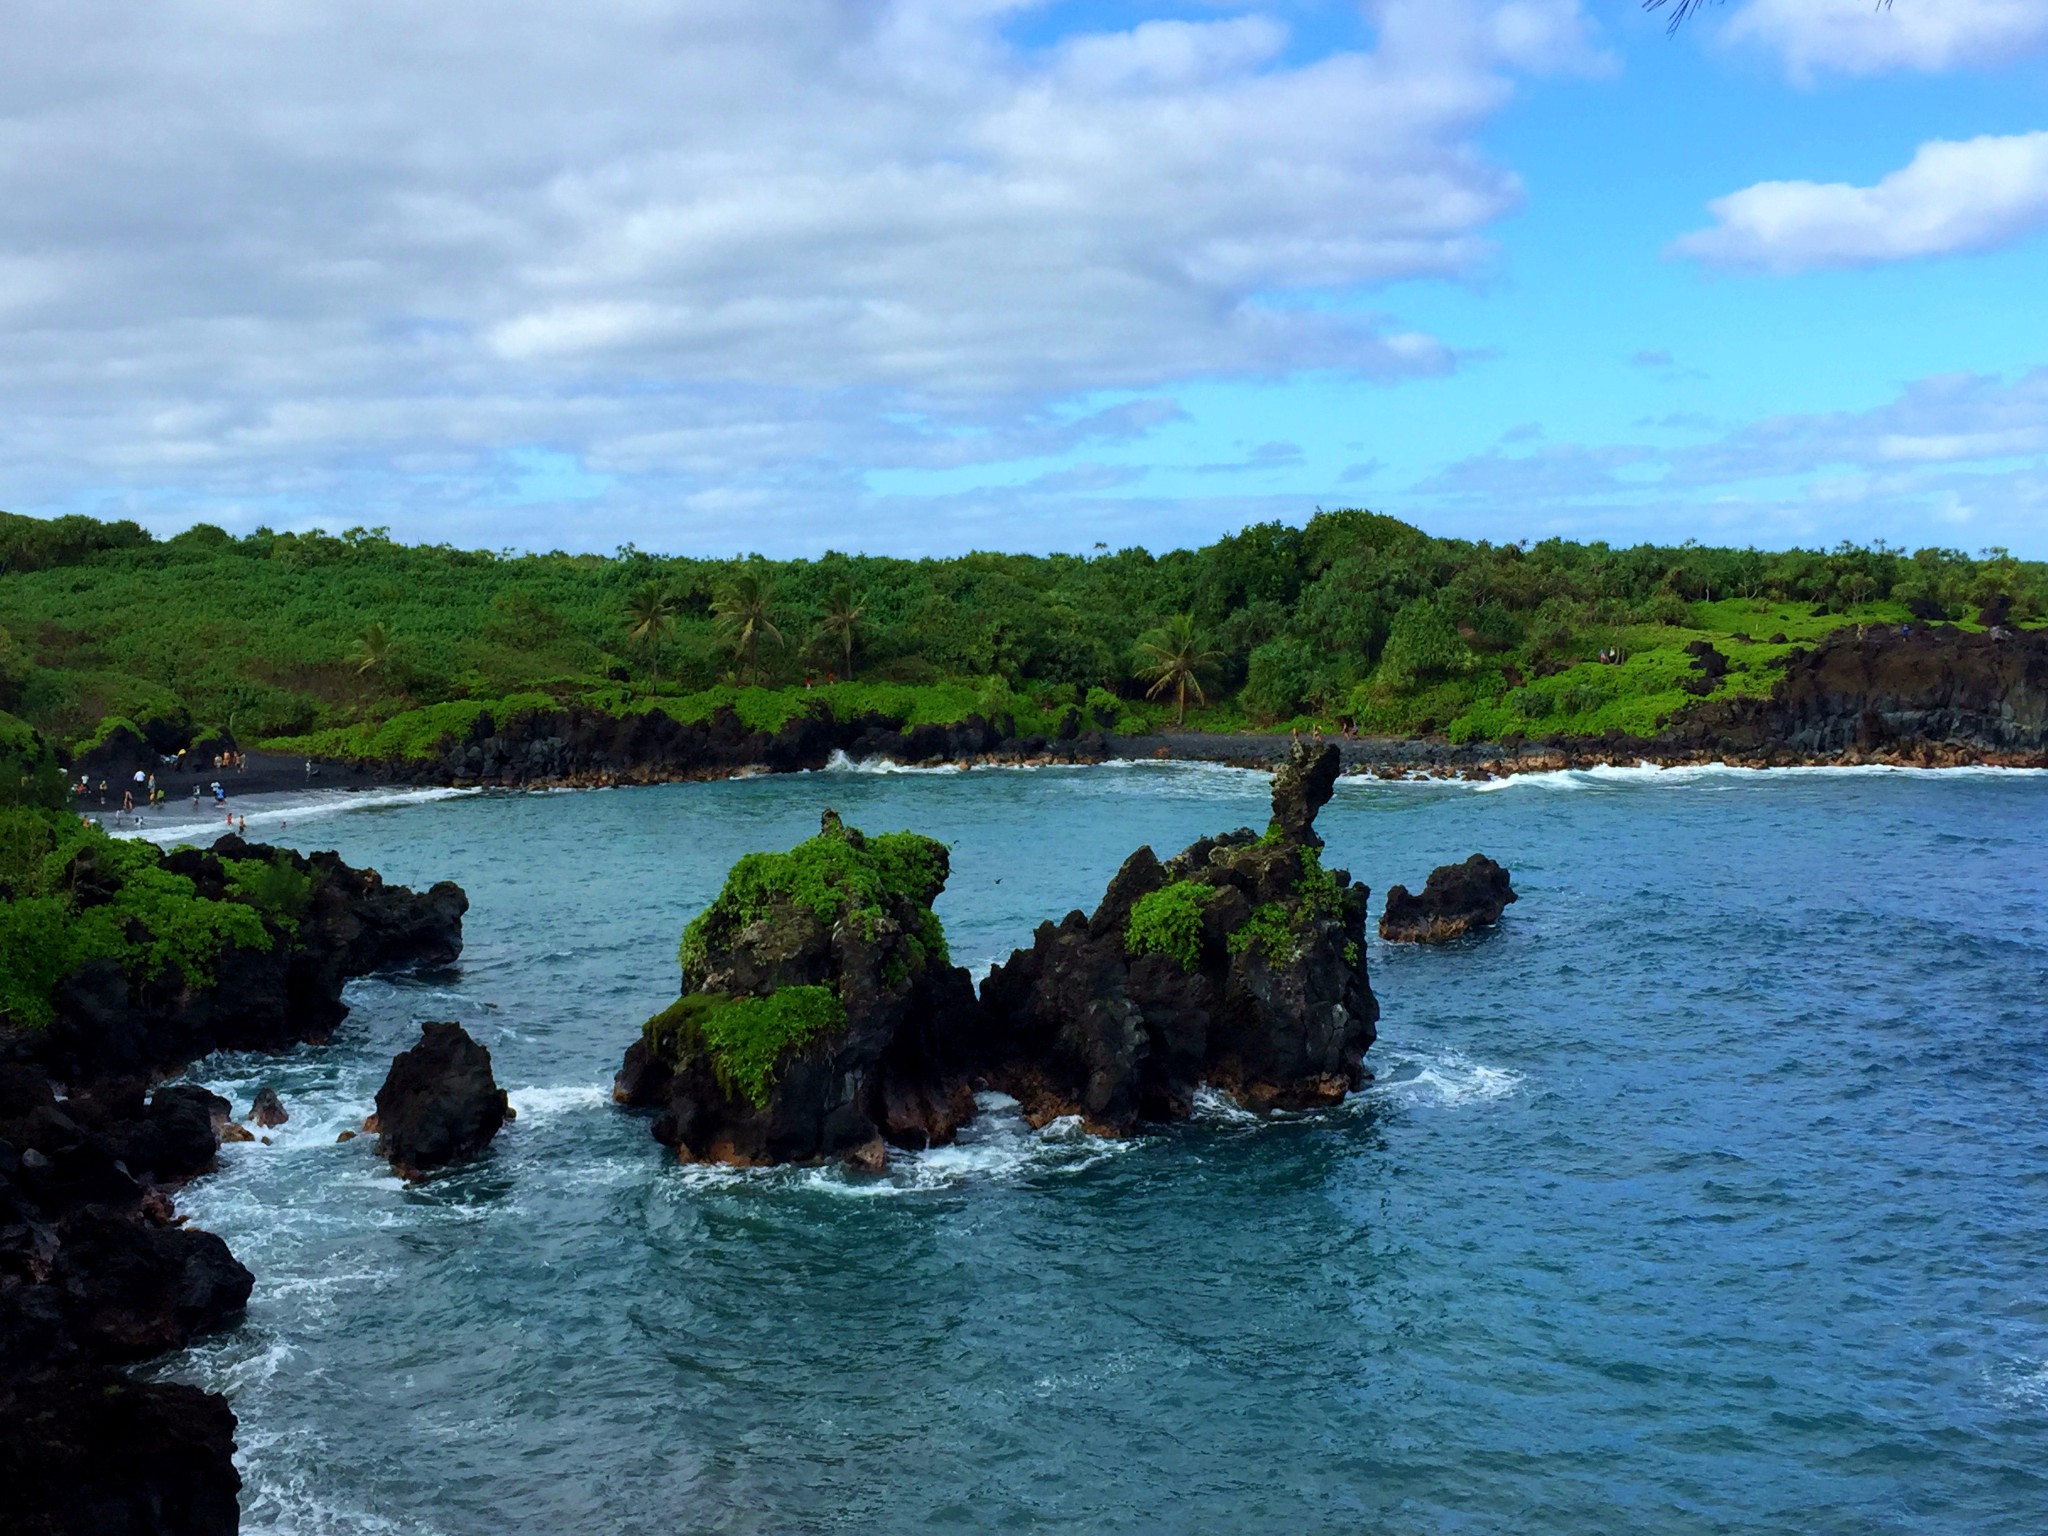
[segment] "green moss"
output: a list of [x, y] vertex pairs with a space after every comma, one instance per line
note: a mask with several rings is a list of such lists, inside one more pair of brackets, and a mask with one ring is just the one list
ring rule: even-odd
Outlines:
[[1342, 888], [1333, 874], [1322, 867], [1319, 850], [1309, 846], [1301, 851], [1302, 872], [1296, 884], [1296, 892], [1304, 912], [1313, 917], [1334, 920], [1342, 914]]
[[1232, 954], [1242, 954], [1256, 947], [1275, 965], [1286, 965], [1296, 958], [1300, 949], [1300, 940], [1293, 927], [1293, 915], [1284, 903], [1268, 902], [1254, 908], [1248, 920], [1229, 937], [1228, 948]]
[[1134, 956], [1155, 953], [1170, 955], [1188, 972], [1198, 969], [1203, 915], [1215, 889], [1197, 881], [1178, 881], [1146, 895], [1134, 904], [1124, 933], [1125, 951]]
[[702, 978], [710, 949], [784, 906], [808, 912], [829, 929], [844, 917], [863, 924], [863, 932], [871, 938], [887, 901], [906, 900], [916, 909], [913, 939], [937, 962], [949, 959], [943, 929], [929, 905], [943, 888], [948, 868], [945, 845], [908, 831], [867, 837], [831, 818], [819, 835], [785, 852], [760, 852], [743, 856], [731, 869], [717, 900], [686, 927], [678, 957], [686, 978]]
[[650, 1048], [673, 1068], [681, 1069], [700, 1057], [708, 1062], [719, 1085], [727, 1093], [763, 1108], [787, 1058], [846, 1023], [845, 1009], [834, 989], [821, 986], [786, 986], [765, 997], [737, 997], [700, 993], [688, 994], [648, 1021], [642, 1032]]
[[227, 947], [267, 948], [272, 940], [257, 909], [241, 901], [200, 899], [192, 880], [162, 867], [158, 850], [145, 842], [117, 840], [69, 815], [13, 806], [0, 809], [0, 997], [0, 1018], [35, 1029], [49, 1023], [55, 989], [77, 966], [94, 959], [113, 959], [133, 978], [152, 978], [174, 969], [189, 986], [209, 985], [217, 958]]

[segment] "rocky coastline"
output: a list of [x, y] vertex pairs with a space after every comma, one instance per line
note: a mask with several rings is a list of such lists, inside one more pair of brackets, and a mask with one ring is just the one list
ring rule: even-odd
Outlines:
[[[1768, 697], [1728, 696], [1710, 663], [1702, 672], [1703, 698], [1657, 735], [1552, 736], [1458, 743], [1439, 737], [1329, 736], [1344, 774], [1477, 779], [1613, 765], [1784, 767], [1805, 766], [2048, 767], [2048, 630], [1963, 631], [1949, 626], [1839, 630], [1814, 648], [1792, 655]], [[501, 721], [482, 714], [463, 737], [443, 740], [429, 759], [333, 763], [318, 784], [369, 783], [514, 788], [613, 787], [825, 769], [836, 757], [922, 767], [1082, 764], [1151, 759], [1207, 762], [1271, 771], [1287, 758], [1293, 740], [1279, 732], [1117, 734], [1072, 711], [1054, 736], [1019, 735], [1010, 719], [971, 715], [956, 724], [913, 726], [875, 715], [842, 721], [823, 714], [800, 717], [774, 732], [749, 728], [729, 709], [683, 724], [655, 710], [626, 718], [570, 707], [527, 711]]]
[[171, 1530], [201, 1536], [238, 1529], [233, 1413], [225, 1399], [182, 1384], [134, 1381], [120, 1369], [237, 1322], [254, 1280], [218, 1236], [187, 1227], [174, 1202], [184, 1183], [212, 1170], [232, 1110], [225, 1100], [189, 1083], [148, 1086], [214, 1049], [279, 1050], [328, 1037], [347, 1012], [341, 989], [350, 977], [411, 966], [445, 964], [459, 955], [466, 897], [450, 883], [416, 894], [327, 854], [299, 855], [225, 837], [210, 848], [161, 855], [158, 866], [190, 879], [201, 898], [225, 888], [227, 866], [254, 859], [305, 878], [310, 896], [294, 924], [266, 921], [267, 948], [229, 948], [202, 985], [170, 967], [145, 975], [90, 961], [58, 987], [47, 1027], [0, 1029], [0, 1487], [5, 1487], [9, 1530], [40, 1536], [118, 1536]]

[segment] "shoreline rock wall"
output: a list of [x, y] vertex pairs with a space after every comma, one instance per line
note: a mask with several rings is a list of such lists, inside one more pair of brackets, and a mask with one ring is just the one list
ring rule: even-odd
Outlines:
[[254, 1281], [217, 1235], [183, 1225], [172, 1200], [184, 1183], [213, 1169], [230, 1105], [197, 1085], [146, 1085], [219, 1048], [278, 1050], [326, 1036], [346, 1013], [340, 994], [347, 978], [401, 965], [450, 963], [459, 953], [466, 896], [451, 883], [418, 894], [322, 853], [305, 858], [226, 837], [209, 850], [160, 855], [160, 866], [190, 878], [199, 897], [219, 900], [227, 885], [223, 863], [252, 857], [289, 870], [306, 899], [291, 928], [267, 920], [268, 949], [227, 949], [203, 985], [170, 971], [131, 976], [111, 961], [90, 961], [59, 987], [56, 1018], [44, 1029], [0, 1029], [0, 1480], [10, 1531], [90, 1536], [169, 1531], [209, 1536], [238, 1529], [235, 1418], [225, 1399], [182, 1384], [135, 1382], [119, 1369], [237, 1323]]

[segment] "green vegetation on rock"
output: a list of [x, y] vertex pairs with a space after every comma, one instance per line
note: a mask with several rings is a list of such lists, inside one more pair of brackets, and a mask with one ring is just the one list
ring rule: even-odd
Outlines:
[[701, 1057], [709, 1063], [720, 1087], [730, 1095], [743, 1096], [757, 1108], [765, 1107], [785, 1060], [846, 1023], [845, 1009], [834, 989], [823, 986], [786, 986], [765, 997], [737, 997], [700, 993], [688, 994], [646, 1022], [643, 1033], [650, 1050], [675, 1069]]
[[1181, 880], [1141, 897], [1133, 906], [1125, 928], [1124, 941], [1126, 952], [1133, 956], [1157, 953], [1169, 956], [1191, 973], [1199, 967], [1203, 916], [1216, 888], [1198, 881]]
[[1232, 954], [1241, 954], [1257, 947], [1273, 965], [1283, 966], [1292, 962], [1300, 952], [1301, 940], [1293, 926], [1293, 915], [1284, 903], [1268, 902], [1254, 908], [1248, 920], [1229, 937], [1228, 948]]
[[975, 713], [1020, 735], [1162, 728], [1186, 702], [1188, 727], [1205, 731], [1347, 723], [1367, 734], [1443, 733], [1458, 741], [1546, 735], [1653, 734], [1701, 697], [1686, 643], [1708, 640], [1731, 662], [1716, 694], [1767, 693], [1789, 651], [1846, 625], [1904, 623], [1914, 602], [1973, 628], [1980, 604], [2005, 593], [2018, 624], [2048, 618], [2048, 566], [1992, 550], [1854, 548], [1776, 551], [1544, 541], [1525, 546], [1437, 538], [1386, 516], [1355, 510], [1319, 513], [1300, 528], [1265, 522], [1196, 550], [913, 560], [831, 554], [815, 561], [666, 559], [644, 553], [507, 555], [395, 543], [380, 530], [231, 535], [205, 525], [159, 540], [132, 523], [0, 516], [0, 705], [71, 750], [124, 722], [217, 732], [310, 755], [425, 761], [488, 714], [498, 726], [525, 710], [581, 707], [621, 717], [656, 709], [687, 723], [729, 708], [749, 729], [772, 731], [811, 711], [907, 726], [956, 723]]
[[868, 837], [830, 817], [821, 833], [785, 852], [758, 852], [743, 856], [732, 868], [717, 899], [686, 926], [678, 957], [687, 980], [703, 977], [710, 948], [729, 942], [751, 924], [773, 915], [780, 906], [807, 912], [828, 930], [844, 918], [852, 921], [871, 939], [884, 913], [885, 897], [907, 901], [915, 910], [917, 925], [911, 937], [932, 961], [943, 963], [949, 958], [942, 927], [930, 907], [947, 879], [947, 851], [943, 844], [908, 831]]
[[229, 947], [268, 948], [274, 940], [265, 922], [294, 934], [311, 901], [315, 881], [281, 853], [273, 860], [222, 860], [228, 898], [201, 898], [192, 879], [164, 867], [160, 850], [144, 841], [117, 839], [65, 809], [64, 781], [45, 741], [14, 719], [0, 714], [0, 1022], [37, 1029], [51, 1021], [56, 988], [82, 964], [97, 959], [113, 959], [134, 982], [152, 980], [174, 970], [189, 986], [210, 983], [218, 957]]

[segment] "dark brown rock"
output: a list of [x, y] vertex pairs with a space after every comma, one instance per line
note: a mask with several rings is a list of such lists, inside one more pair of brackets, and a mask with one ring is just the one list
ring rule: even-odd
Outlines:
[[494, 1080], [489, 1051], [453, 1022], [424, 1023], [419, 1043], [398, 1055], [375, 1099], [379, 1151], [405, 1179], [418, 1180], [433, 1170], [475, 1157], [487, 1146], [507, 1117], [507, 1097]]
[[232, 1536], [239, 1528], [239, 1476], [234, 1466], [236, 1418], [223, 1398], [180, 1383], [141, 1383], [106, 1368], [85, 1368], [0, 1381], [0, 1524], [8, 1536]]
[[[1265, 839], [1246, 830], [1199, 840], [1164, 864], [1146, 847], [1127, 858], [1092, 917], [1077, 912], [1038, 928], [1032, 945], [993, 970], [981, 990], [988, 1026], [974, 1040], [974, 1073], [1016, 1097], [1033, 1124], [1072, 1114], [1097, 1133], [1125, 1135], [1142, 1123], [1184, 1118], [1205, 1083], [1256, 1109], [1329, 1104], [1360, 1083], [1379, 1011], [1367, 979], [1363, 941], [1368, 892], [1341, 870], [1323, 871], [1312, 821], [1335, 785], [1338, 749], [1297, 745], [1275, 780], [1273, 824]], [[1149, 897], [1174, 902], [1177, 886], [1196, 924], [1185, 953], [1148, 949], [1141, 917]]]
[[1382, 939], [1392, 942], [1442, 943], [1496, 923], [1507, 905], [1517, 900], [1506, 869], [1484, 855], [1475, 853], [1465, 863], [1442, 866], [1433, 871], [1419, 897], [1398, 884], [1389, 890], [1378, 930]]
[[[852, 892], [853, 869], [881, 873], [880, 896], [847, 896], [843, 907], [822, 913], [778, 891], [758, 910], [731, 908], [724, 893], [704, 920], [702, 953], [685, 974], [686, 994], [648, 1024], [627, 1052], [613, 1089], [618, 1103], [657, 1110], [652, 1133], [686, 1161], [718, 1161], [742, 1166], [847, 1159], [858, 1167], [878, 1166], [884, 1144], [913, 1150], [950, 1141], [974, 1112], [973, 1092], [953, 1041], [980, 1016], [970, 977], [947, 961], [930, 904], [943, 888], [949, 865], [944, 845], [910, 837], [914, 855], [901, 865], [872, 863], [904, 839], [875, 844], [827, 810], [819, 836], [778, 859], [802, 862], [835, 891]], [[782, 1007], [797, 995], [788, 989], [805, 989], [811, 1006], [833, 1015], [798, 1043], [781, 1048], [758, 1085], [735, 1079], [705, 1030], [730, 1005]]]
[[290, 1117], [275, 1090], [268, 1085], [258, 1091], [251, 1108], [250, 1117], [261, 1128], [272, 1129], [286, 1123]]

